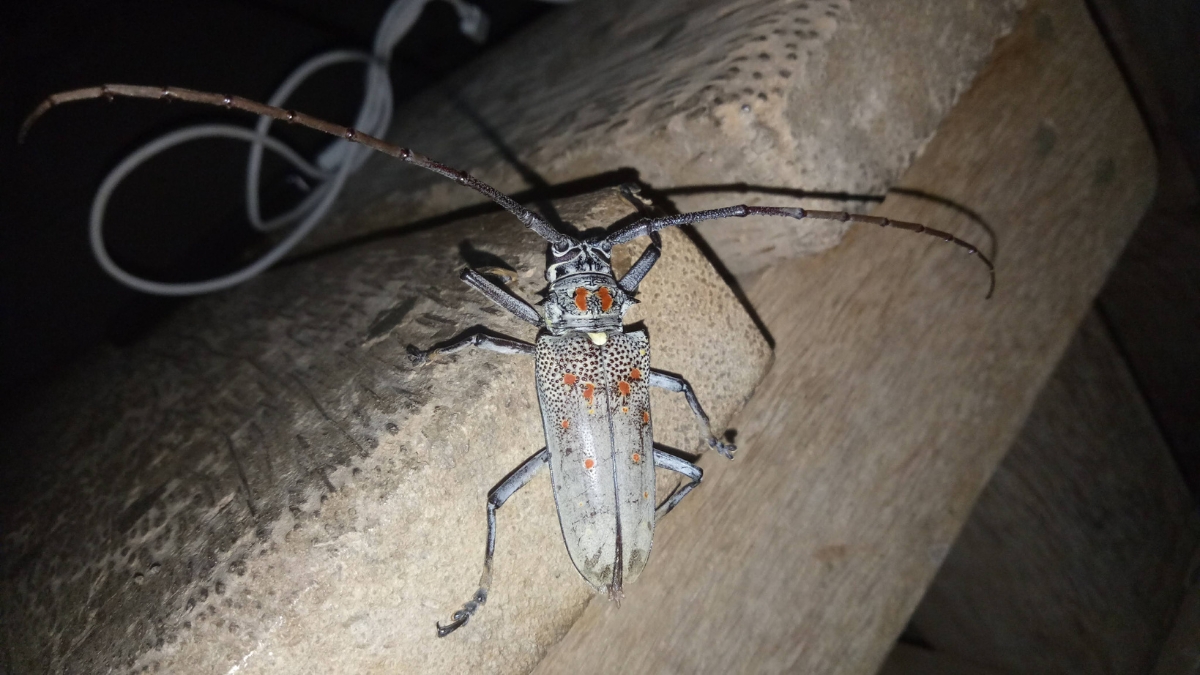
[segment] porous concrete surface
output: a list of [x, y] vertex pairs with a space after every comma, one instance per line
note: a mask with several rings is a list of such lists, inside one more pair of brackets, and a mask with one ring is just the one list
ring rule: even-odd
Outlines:
[[[800, 193], [882, 195], [924, 147], [947, 112], [986, 61], [995, 40], [1012, 29], [1021, 0], [978, 1], [910, 0], [859, 2], [851, 0], [680, 0], [676, 1], [582, 0], [555, 11], [446, 83], [398, 109], [389, 139], [479, 176], [508, 192], [589, 179], [605, 181], [605, 173], [626, 169], [666, 195], [681, 212], [732, 204], [800, 204], [812, 208], [863, 210], [870, 204], [839, 199], [798, 199]], [[827, 249], [841, 239], [843, 224], [749, 218], [701, 225], [698, 229], [729, 271], [743, 279], [780, 260]], [[480, 200], [450, 184], [382, 156], [350, 184], [341, 204], [347, 213], [356, 213], [355, 204], [385, 199], [408, 221], [418, 221]], [[396, 225], [390, 216], [373, 221], [351, 216], [320, 227], [306, 246], [317, 247]]]
[[[405, 357], [406, 344], [431, 345], [478, 324], [526, 340], [536, 331], [501, 311], [457, 279], [464, 263], [511, 266], [518, 274], [512, 290], [532, 300], [543, 285], [545, 244], [506, 214], [498, 213], [349, 248], [277, 269], [232, 292], [197, 299], [136, 345], [104, 354], [29, 401], [23, 427], [4, 429], [0, 441], [30, 447], [24, 455], [42, 458], [6, 497], [2, 514], [4, 566], [0, 592], [6, 673], [271, 673], [528, 672], [569, 627], [593, 596], [564, 552], [547, 474], [542, 474], [500, 510], [495, 580], [489, 602], [469, 624], [447, 639], [435, 638], [434, 621], [447, 619], [476, 589], [484, 545], [487, 490], [543, 444], [530, 358], [472, 351], [416, 368]], [[629, 322], [643, 321], [652, 336], [654, 366], [688, 376], [719, 431], [748, 397], [770, 363], [770, 348], [743, 307], [685, 235], [668, 230], [663, 258], [646, 280]], [[697, 453], [701, 434], [680, 395], [654, 391], [655, 439]], [[612, 190], [558, 204], [562, 216], [582, 228], [611, 224], [633, 213], [629, 203]], [[615, 253], [625, 267], [636, 253], [636, 241]], [[380, 203], [372, 218], [393, 210]]]

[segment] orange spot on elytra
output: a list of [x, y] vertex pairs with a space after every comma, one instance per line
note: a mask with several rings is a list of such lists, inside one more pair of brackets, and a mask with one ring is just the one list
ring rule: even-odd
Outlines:
[[611, 309], [613, 303], [613, 299], [608, 288], [603, 286], [598, 289], [597, 294], [601, 302], [601, 307], [602, 311], [607, 312]]
[[576, 306], [580, 312], [587, 312], [587, 299], [589, 292], [586, 288], [580, 287], [576, 287], [574, 294], [574, 301]]
[[587, 458], [584, 462], [585, 469], [589, 470], [593, 469], [595, 465], [595, 461], [591, 458]]
[[625, 381], [618, 381], [618, 387], [619, 393], [623, 396], [630, 396], [631, 390], [629, 383]]
[[635, 452], [632, 456], [632, 460], [636, 465], [636, 463], [640, 463], [641, 459], [641, 455], [640, 454]]
[[561, 427], [564, 429], [568, 429], [570, 425], [570, 420], [568, 419], [563, 419], [561, 423]]
[[648, 424], [650, 420], [650, 415], [648, 411], [643, 411], [642, 415], [643, 421], [644, 424]]
[[635, 381], [640, 380], [642, 376], [641, 371], [637, 368], [633, 368], [630, 373], [630, 379], [635, 380]]
[[565, 373], [563, 379], [564, 384], [568, 386], [572, 386], [576, 383], [578, 378], [572, 373]]
[[585, 400], [590, 404], [592, 403], [595, 391], [595, 384], [588, 382], [583, 385], [583, 390], [582, 394]]

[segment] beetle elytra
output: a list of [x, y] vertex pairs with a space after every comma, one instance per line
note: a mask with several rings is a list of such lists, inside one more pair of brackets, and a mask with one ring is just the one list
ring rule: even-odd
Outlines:
[[[731, 460], [736, 447], [713, 436], [705, 413], [686, 379], [651, 369], [651, 347], [646, 331], [626, 331], [622, 319], [635, 302], [638, 286], [661, 256], [660, 229], [708, 220], [755, 215], [859, 222], [927, 234], [961, 247], [984, 262], [990, 273], [989, 298], [994, 284], [994, 266], [976, 247], [948, 233], [913, 223], [840, 212], [807, 210], [799, 207], [736, 206], [661, 217], [646, 217], [602, 235], [581, 240], [556, 230], [548, 221], [473, 176], [358, 131], [295, 112], [238, 97], [179, 88], [113, 84], [58, 93], [44, 100], [25, 121], [20, 132], [22, 139], [35, 121], [51, 107], [65, 102], [116, 97], [179, 100], [235, 109], [318, 130], [371, 148], [446, 177], [488, 197], [549, 243], [548, 293], [542, 312], [473, 269], [464, 270], [462, 279], [500, 307], [540, 329], [535, 344], [478, 333], [463, 336], [433, 350], [409, 349], [410, 359], [417, 365], [471, 347], [508, 354], [533, 355], [546, 445], [491, 490], [487, 502], [487, 538], [484, 566], [478, 589], [448, 623], [436, 625], [439, 638], [463, 626], [486, 601], [491, 582], [497, 510], [540, 471], [549, 466], [564, 542], [576, 569], [593, 588], [619, 600], [624, 586], [636, 579], [649, 559], [655, 523], [701, 482], [702, 469], [654, 446], [648, 388], [657, 387], [684, 394], [711, 447]], [[618, 280], [610, 262], [612, 247], [645, 236], [651, 241], [627, 273]], [[688, 480], [660, 503], [655, 496], [655, 468], [677, 472]]]

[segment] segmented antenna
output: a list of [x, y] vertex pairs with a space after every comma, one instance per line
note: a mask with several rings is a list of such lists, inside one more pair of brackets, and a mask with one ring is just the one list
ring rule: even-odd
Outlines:
[[[183, 101], [243, 111], [306, 127], [362, 145], [443, 176], [482, 194], [515, 216], [527, 227], [547, 240], [555, 249], [564, 250], [578, 243], [575, 239], [557, 231], [545, 220], [494, 188], [468, 174], [425, 157], [406, 148], [390, 144], [354, 129], [324, 121], [302, 113], [264, 104], [242, 97], [204, 92], [183, 88], [109, 84], [54, 94], [43, 101], [23, 122], [17, 140], [22, 143], [33, 124], [51, 108], [64, 103], [102, 98], [110, 101], [117, 97]], [[976, 256], [989, 270], [989, 288], [986, 298], [991, 298], [995, 287], [995, 271], [992, 261], [973, 245], [949, 233], [920, 224], [880, 217], [832, 211], [809, 210], [798, 207], [770, 207], [739, 205], [723, 208], [655, 218], [643, 218], [609, 235], [605, 240], [611, 246], [670, 227], [710, 220], [757, 215], [863, 223], [906, 230], [935, 237], [963, 248], [968, 254]]]
[[441, 175], [482, 194], [515, 216], [525, 225], [560, 250], [577, 243], [574, 239], [556, 230], [539, 215], [525, 208], [501, 192], [465, 172], [457, 170], [416, 153], [409, 149], [387, 143], [377, 138], [351, 128], [324, 121], [302, 113], [264, 104], [237, 96], [211, 93], [176, 87], [158, 87], [118, 84], [108, 84], [100, 86], [78, 89], [54, 94], [42, 101], [24, 121], [18, 135], [18, 143], [23, 142], [29, 130], [40, 117], [55, 106], [71, 102], [103, 98], [110, 101], [117, 97], [163, 100], [176, 100], [236, 110], [270, 117], [280, 121], [299, 125], [356, 143]]
[[737, 205], [722, 208], [655, 218], [643, 218], [609, 235], [605, 241], [611, 245], [627, 242], [638, 237], [652, 234], [666, 228], [710, 220], [753, 215], [760, 215], [801, 219], [814, 219], [871, 224], [883, 227], [892, 227], [935, 237], [963, 248], [968, 254], [978, 257], [988, 270], [990, 283], [986, 298], [991, 299], [995, 288], [995, 270], [992, 261], [975, 246], [947, 232], [916, 223], [894, 220], [884, 217], [870, 216], [834, 211], [808, 210], [798, 207], [770, 207]]

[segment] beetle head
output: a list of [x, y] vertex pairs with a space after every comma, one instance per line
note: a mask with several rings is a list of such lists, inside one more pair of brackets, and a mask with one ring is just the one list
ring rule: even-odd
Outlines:
[[611, 257], [611, 245], [606, 242], [589, 240], [579, 241], [572, 240], [566, 248], [561, 249], [553, 244], [550, 248], [550, 262], [546, 270], [546, 279], [553, 285], [557, 279], [578, 274], [592, 273], [612, 276]]
[[546, 275], [549, 287], [545, 303], [547, 324], [552, 332], [559, 334], [567, 331], [600, 332], [620, 330], [624, 313], [636, 302], [618, 283], [613, 274], [610, 258], [611, 245], [603, 241], [586, 240], [581, 242], [573, 242], [565, 251], [552, 245]]

